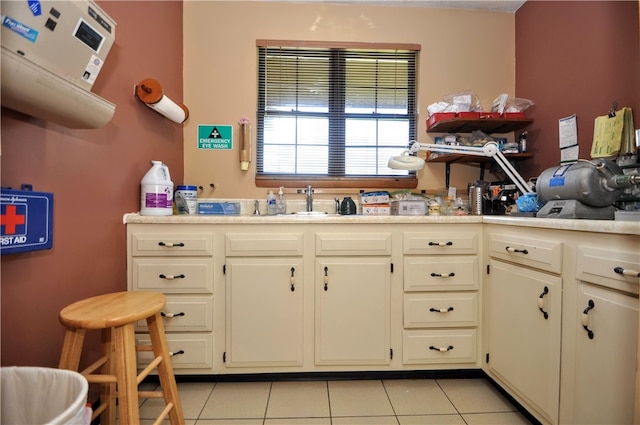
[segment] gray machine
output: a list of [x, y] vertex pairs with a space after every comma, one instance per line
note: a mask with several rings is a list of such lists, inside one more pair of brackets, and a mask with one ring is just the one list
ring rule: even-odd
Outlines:
[[640, 175], [625, 175], [622, 170], [615, 162], [605, 159], [595, 159], [590, 161], [586, 160], [580, 160], [575, 163], [549, 168], [541, 173], [536, 182], [536, 191], [540, 200], [546, 204], [537, 212], [537, 217], [552, 218], [573, 218], [610, 220], [614, 218], [616, 208], [613, 205], [622, 195], [625, 188], [640, 184]]

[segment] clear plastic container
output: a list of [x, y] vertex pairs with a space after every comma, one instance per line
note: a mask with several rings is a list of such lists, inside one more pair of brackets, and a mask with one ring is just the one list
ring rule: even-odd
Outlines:
[[267, 215], [276, 215], [277, 213], [277, 201], [276, 197], [271, 189], [268, 193], [267, 200]]

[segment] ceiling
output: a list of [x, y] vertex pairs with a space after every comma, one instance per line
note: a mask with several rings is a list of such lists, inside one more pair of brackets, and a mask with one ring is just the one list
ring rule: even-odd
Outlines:
[[302, 0], [305, 1], [314, 1], [328, 3], [374, 5], [424, 7], [455, 8], [509, 12], [513, 13], [524, 4], [526, 0]]

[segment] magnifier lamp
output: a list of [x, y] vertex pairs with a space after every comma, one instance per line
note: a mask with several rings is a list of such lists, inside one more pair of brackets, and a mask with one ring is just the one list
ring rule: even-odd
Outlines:
[[388, 167], [394, 169], [415, 171], [423, 169], [426, 161], [414, 155], [420, 151], [435, 151], [445, 153], [451, 153], [487, 157], [493, 158], [521, 192], [524, 194], [534, 192], [527, 183], [500, 151], [496, 142], [489, 142], [482, 146], [458, 146], [439, 144], [430, 144], [415, 142], [400, 155], [391, 157], [388, 162]]

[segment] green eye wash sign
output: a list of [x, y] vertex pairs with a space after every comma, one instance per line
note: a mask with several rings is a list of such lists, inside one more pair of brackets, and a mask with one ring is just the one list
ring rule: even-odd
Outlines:
[[198, 125], [198, 149], [223, 150], [230, 150], [233, 146], [233, 129], [231, 125]]

